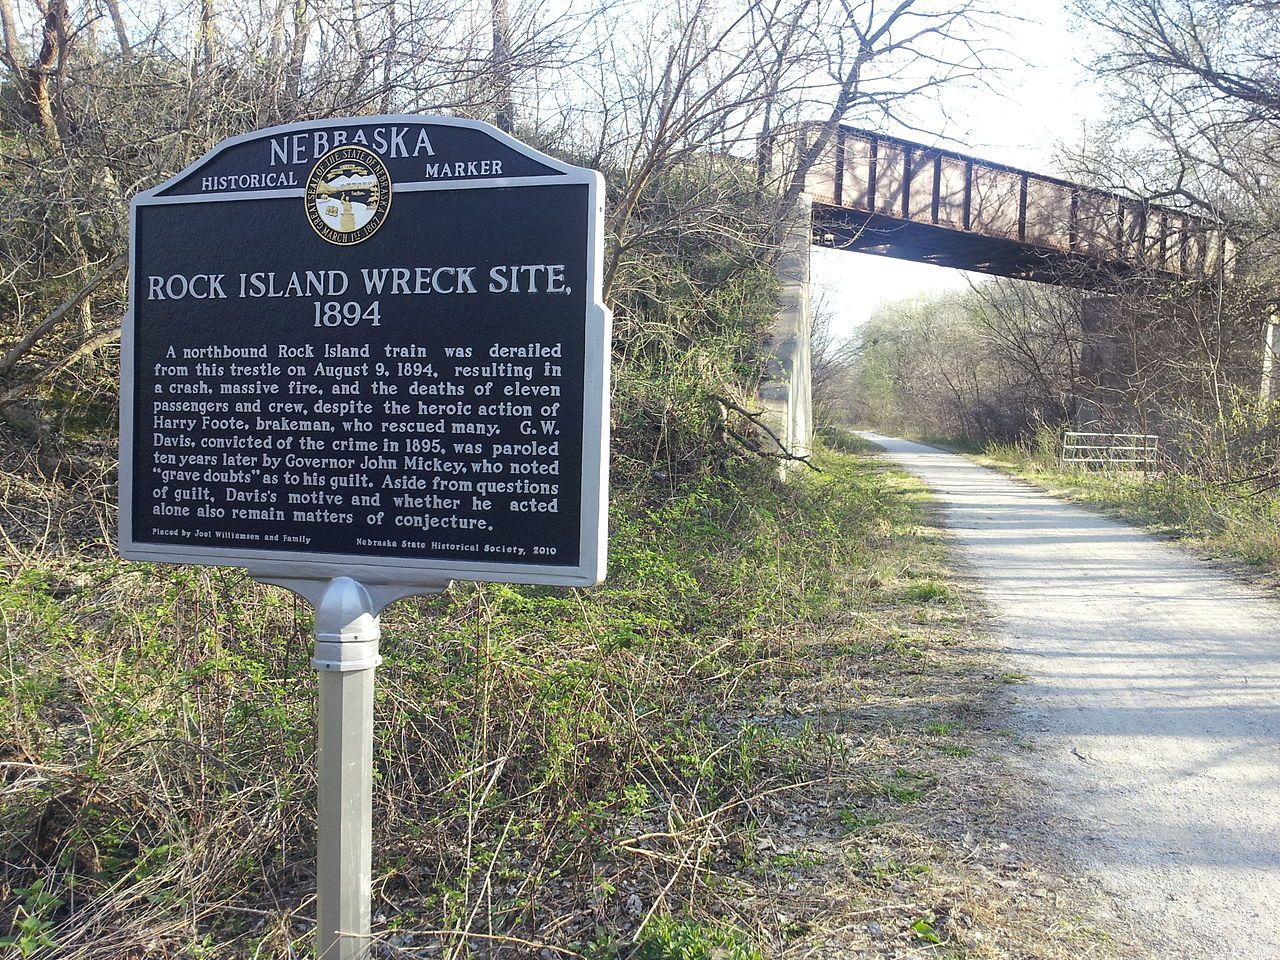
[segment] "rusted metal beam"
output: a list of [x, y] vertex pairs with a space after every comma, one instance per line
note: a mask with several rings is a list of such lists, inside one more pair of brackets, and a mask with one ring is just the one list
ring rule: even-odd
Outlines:
[[1020, 176], [1019, 191], [1017, 237], [1020, 242], [1026, 242], [1028, 187], [1028, 174], [1024, 172]]
[[1079, 189], [1074, 187], [1071, 190], [1068, 223], [1068, 250], [1073, 252], [1078, 249], [1079, 243], [1078, 221], [1079, 215]]
[[878, 167], [879, 143], [878, 138], [872, 138], [869, 147], [869, 157], [866, 195], [868, 212], [875, 212], [876, 208], [878, 177]]
[[845, 130], [841, 127], [836, 130], [835, 163], [836, 170], [833, 197], [836, 205], [844, 205], [843, 194], [845, 159], [846, 146], [845, 141]]
[[910, 201], [913, 175], [912, 160], [912, 150], [908, 147], [902, 151], [903, 163], [902, 195], [901, 206], [901, 215], [904, 220], [910, 220]]
[[941, 154], [937, 154], [934, 159], [933, 168], [933, 179], [931, 205], [931, 222], [936, 225], [939, 221], [941, 193], [942, 159]]

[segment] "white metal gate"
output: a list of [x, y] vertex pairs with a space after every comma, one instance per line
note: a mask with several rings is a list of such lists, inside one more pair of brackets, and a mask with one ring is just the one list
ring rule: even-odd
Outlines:
[[1127, 469], [1152, 470], [1156, 466], [1158, 450], [1158, 436], [1149, 434], [1066, 432], [1063, 437], [1061, 459], [1064, 465], [1078, 464]]

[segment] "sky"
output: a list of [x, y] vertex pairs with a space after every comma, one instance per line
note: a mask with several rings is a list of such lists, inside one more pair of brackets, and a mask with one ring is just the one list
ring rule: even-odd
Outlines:
[[[1086, 39], [1076, 30], [1061, 2], [1054, 0], [1011, 0], [1005, 8], [1024, 20], [1007, 24], [1004, 45], [1023, 60], [995, 81], [996, 90], [977, 89], [946, 92], [938, 106], [948, 117], [937, 128], [953, 142], [937, 141], [942, 145], [989, 160], [1048, 174], [1061, 174], [1053, 159], [1060, 145], [1078, 143], [1091, 121], [1101, 117], [1104, 109], [1100, 93], [1089, 85], [1087, 72], [1078, 62], [1087, 59]], [[838, 340], [849, 336], [858, 325], [865, 322], [879, 304], [925, 292], [968, 288], [964, 272], [884, 257], [813, 248], [812, 263], [813, 291], [832, 315], [832, 329]], [[929, 138], [916, 133], [884, 129], [928, 143]]]

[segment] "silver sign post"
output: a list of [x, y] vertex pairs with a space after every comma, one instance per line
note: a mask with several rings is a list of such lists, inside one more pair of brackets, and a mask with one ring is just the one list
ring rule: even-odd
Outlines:
[[439, 594], [449, 587], [448, 581], [403, 588], [375, 586], [369, 589], [353, 578], [341, 575], [328, 581], [298, 580], [259, 573], [258, 579], [288, 588], [311, 602], [315, 609], [315, 644], [311, 662], [318, 675], [318, 770], [316, 956], [322, 960], [367, 960], [371, 946], [372, 774], [375, 673], [379, 664], [380, 610], [402, 596]]
[[318, 674], [318, 825], [316, 953], [325, 960], [362, 960], [369, 955], [371, 865], [373, 717], [375, 671], [381, 659], [379, 655], [380, 622], [366, 589], [354, 579], [339, 577], [330, 581], [316, 611], [313, 665]]

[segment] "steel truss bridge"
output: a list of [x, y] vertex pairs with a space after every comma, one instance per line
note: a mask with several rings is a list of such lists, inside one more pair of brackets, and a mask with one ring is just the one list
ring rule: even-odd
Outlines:
[[[1165, 279], [1208, 279], [1229, 271], [1235, 250], [1222, 224], [1200, 216], [955, 152], [842, 125], [808, 174], [805, 191], [812, 197], [815, 244], [1028, 280], [1088, 287], [1105, 285], [1106, 278], [1144, 275]], [[816, 127], [805, 131], [810, 144], [819, 132]]]

